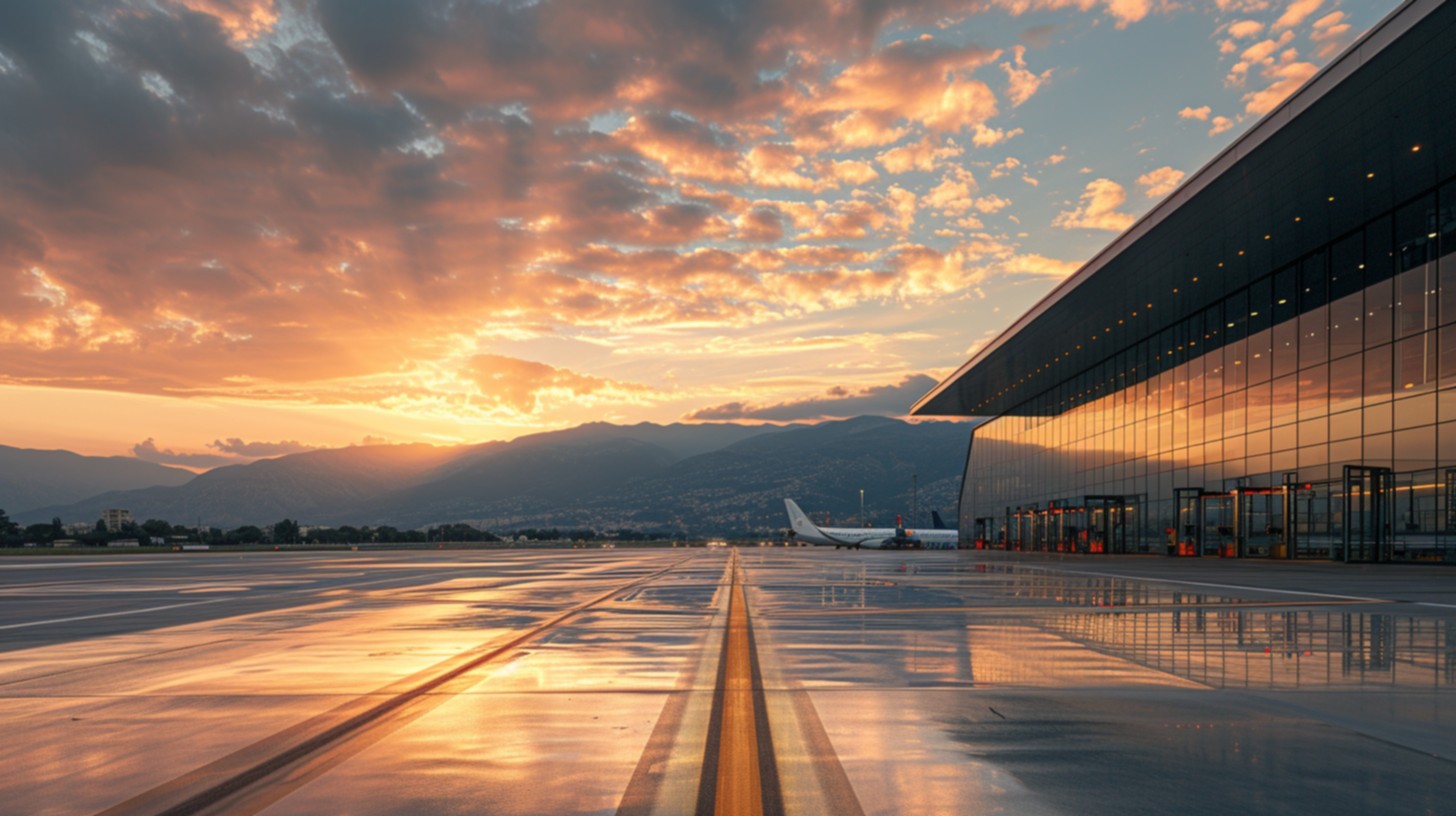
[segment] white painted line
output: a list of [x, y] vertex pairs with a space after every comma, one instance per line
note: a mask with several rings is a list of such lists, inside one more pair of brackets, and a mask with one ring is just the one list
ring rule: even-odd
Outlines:
[[213, 599], [145, 608], [62, 618], [3, 625], [0, 625], [0, 630], [6, 630], [77, 621], [131, 615], [221, 602], [232, 598], [218, 598]]
[[1163, 583], [1236, 590], [1294, 595], [1373, 602], [1392, 602], [1392, 599], [1284, 589], [1171, 579], [1165, 578], [1079, 570], [1072, 570], [1049, 567], [1040, 567], [1049, 571], [1065, 573], [1117, 578], [1148, 583]]

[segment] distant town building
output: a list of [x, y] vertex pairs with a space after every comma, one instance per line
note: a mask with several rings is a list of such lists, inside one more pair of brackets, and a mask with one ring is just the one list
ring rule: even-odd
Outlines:
[[131, 511], [127, 509], [105, 509], [102, 514], [101, 519], [109, 532], [116, 532], [121, 530], [124, 525], [132, 524], [134, 521]]
[[94, 523], [79, 522], [64, 524], [63, 530], [67, 536], [80, 536], [94, 531], [95, 527]]

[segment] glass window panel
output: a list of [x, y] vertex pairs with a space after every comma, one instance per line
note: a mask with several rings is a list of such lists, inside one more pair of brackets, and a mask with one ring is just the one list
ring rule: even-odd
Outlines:
[[1439, 425], [1436, 441], [1437, 463], [1439, 467], [1447, 467], [1456, 466], [1456, 422], [1444, 422]]
[[1270, 277], [1264, 277], [1252, 283], [1248, 290], [1248, 302], [1249, 326], [1248, 331], [1252, 333], [1266, 329], [1272, 325], [1272, 281]]
[[1299, 366], [1298, 348], [1299, 332], [1298, 320], [1289, 320], [1274, 326], [1272, 338], [1272, 376], [1277, 377], [1294, 372]]
[[1287, 450], [1273, 452], [1270, 457], [1271, 485], [1276, 484], [1271, 474], [1280, 474], [1293, 471], [1297, 468], [1297, 458], [1296, 451], [1292, 448]]
[[1428, 294], [1434, 287], [1428, 276], [1434, 273], [1433, 267], [1423, 266], [1403, 272], [1395, 279], [1395, 294], [1396, 300], [1395, 325], [1397, 337], [1406, 337], [1434, 327], [1434, 301], [1428, 307]]
[[1204, 408], [1205, 440], [1213, 440], [1220, 439], [1223, 434], [1223, 397], [1218, 397], [1207, 401]]
[[1363, 293], [1357, 292], [1333, 302], [1330, 307], [1329, 320], [1330, 350], [1330, 358], [1337, 358], [1361, 351], [1365, 347], [1362, 327], [1363, 315]]
[[1436, 197], [1433, 193], [1397, 209], [1394, 222], [1398, 264], [1398, 270], [1410, 270], [1435, 259], [1437, 231], [1437, 204]]
[[1393, 366], [1392, 361], [1393, 347], [1389, 344], [1367, 350], [1364, 355], [1364, 400], [1366, 404], [1390, 399], [1394, 390], [1392, 383]]
[[1433, 392], [1422, 395], [1394, 401], [1394, 427], [1398, 429], [1411, 428], [1436, 423], [1436, 396]]
[[1243, 391], [1224, 396], [1223, 404], [1223, 413], [1224, 419], [1223, 426], [1225, 434], [1243, 433], [1246, 429], [1245, 413], [1247, 394]]
[[1321, 306], [1299, 317], [1299, 367], [1306, 367], [1324, 362], [1328, 357], [1329, 336], [1328, 332], [1329, 306]]
[[1438, 215], [1440, 238], [1440, 243], [1437, 252], [1438, 256], [1456, 253], [1456, 181], [1452, 181], [1445, 184], [1440, 190], [1440, 211]]
[[1456, 325], [1441, 327], [1439, 335], [1438, 372], [1441, 387], [1456, 386]]
[[1329, 446], [1329, 464], [1333, 473], [1338, 466], [1348, 464], [1360, 464], [1363, 452], [1361, 440], [1357, 439], [1333, 442]]
[[1363, 453], [1364, 461], [1367, 466], [1390, 467], [1393, 456], [1393, 439], [1391, 433], [1380, 433], [1364, 436], [1363, 441]]
[[1295, 266], [1290, 266], [1276, 272], [1272, 278], [1272, 289], [1271, 318], [1273, 326], [1291, 319], [1298, 315], [1298, 295], [1297, 272]]
[[1246, 437], [1246, 455], [1251, 456], [1265, 454], [1271, 450], [1271, 432], [1267, 430], [1250, 432]]
[[1396, 345], [1395, 362], [1395, 385], [1397, 393], [1407, 394], [1431, 389], [1435, 387], [1437, 354], [1435, 332], [1428, 332], [1399, 341]]
[[1242, 434], [1235, 434], [1225, 438], [1223, 444], [1223, 458], [1225, 462], [1236, 462], [1243, 460], [1245, 449], [1245, 436]]
[[1393, 413], [1390, 402], [1366, 407], [1363, 412], [1364, 434], [1368, 435], [1393, 430]]
[[1271, 413], [1270, 422], [1273, 427], [1287, 424], [1295, 420], [1298, 414], [1299, 399], [1299, 383], [1297, 375], [1291, 374], [1274, 380], [1271, 389]]
[[1392, 280], [1386, 279], [1373, 283], [1365, 289], [1365, 343], [1367, 347], [1387, 342], [1392, 338], [1394, 284]]
[[1437, 392], [1438, 410], [1438, 421], [1442, 422], [1456, 420], [1456, 389], [1444, 389]]
[[1328, 445], [1321, 444], [1308, 447], [1301, 447], [1298, 452], [1298, 469], [1303, 477], [1309, 479], [1320, 478], [1315, 475], [1328, 462]]
[[1256, 430], [1269, 427], [1272, 398], [1270, 383], [1267, 382], [1251, 386], [1246, 390], [1246, 408], [1245, 421], [1249, 430]]
[[1247, 362], [1248, 369], [1247, 380], [1249, 385], [1265, 382], [1271, 378], [1272, 348], [1272, 332], [1268, 329], [1263, 329], [1251, 335], [1247, 341], [1248, 345]]
[[1327, 274], [1327, 257], [1322, 251], [1302, 260], [1299, 270], [1299, 309], [1305, 312], [1328, 303]]
[[1248, 381], [1247, 352], [1248, 348], [1246, 340], [1238, 340], [1227, 345], [1224, 350], [1224, 386], [1225, 393], [1240, 391], [1246, 386]]
[[1392, 278], [1395, 270], [1395, 255], [1393, 237], [1393, 218], [1389, 215], [1384, 215], [1367, 224], [1365, 231], [1365, 280], [1367, 285]]
[[1224, 332], [1227, 341], [1241, 340], [1247, 336], [1248, 330], [1248, 306], [1249, 300], [1248, 291], [1244, 289], [1234, 293], [1224, 300]]
[[1223, 354], [1221, 348], [1205, 356], [1205, 372], [1204, 376], [1205, 394], [1208, 399], [1223, 394], [1225, 386]]
[[1188, 378], [1189, 386], [1188, 399], [1190, 403], [1198, 403], [1203, 401], [1205, 397], [1205, 369], [1206, 357], [1200, 356], [1188, 362]]
[[1362, 421], [1363, 413], [1360, 409], [1331, 415], [1329, 425], [1329, 439], [1334, 440], [1339, 440], [1358, 437], [1362, 434]]
[[1338, 412], [1361, 404], [1363, 393], [1363, 355], [1352, 355], [1335, 360], [1329, 364], [1329, 399], [1331, 412]]
[[1364, 286], [1364, 237], [1362, 232], [1357, 231], [1335, 242], [1331, 247], [1329, 263], [1329, 294], [1331, 302], [1362, 290]]
[[1329, 421], [1327, 417], [1302, 421], [1298, 426], [1298, 445], [1307, 446], [1316, 444], [1322, 445], [1329, 440]]
[[1248, 477], [1251, 484], [1262, 486], [1267, 486], [1268, 480], [1268, 474], [1271, 469], [1271, 457], [1267, 454], [1261, 455], [1250, 455], [1246, 460], [1244, 475]]
[[1298, 414], [1302, 418], [1327, 415], [1329, 408], [1328, 390], [1329, 386], [1329, 365], [1321, 365], [1303, 370], [1297, 375], [1298, 405]]

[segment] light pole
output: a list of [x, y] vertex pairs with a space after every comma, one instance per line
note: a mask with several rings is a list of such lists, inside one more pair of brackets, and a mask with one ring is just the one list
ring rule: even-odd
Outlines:
[[862, 527], [868, 527], [865, 518], [864, 493], [864, 489], [859, 489], [859, 496], [860, 504], [859, 519]]
[[911, 525], [913, 527], [918, 526], [918, 473], [912, 472], [912, 502]]

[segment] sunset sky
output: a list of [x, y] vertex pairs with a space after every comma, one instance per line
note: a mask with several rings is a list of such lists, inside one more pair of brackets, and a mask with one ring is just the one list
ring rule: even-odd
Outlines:
[[297, 450], [381, 441], [478, 442], [595, 421], [807, 420], [864, 413], [897, 414], [1398, 4], [1392, 0], [496, 0], [438, 2], [217, 0], [69, 3], [44, 1], [0, 4], [0, 444], [133, 456], [201, 468]]

